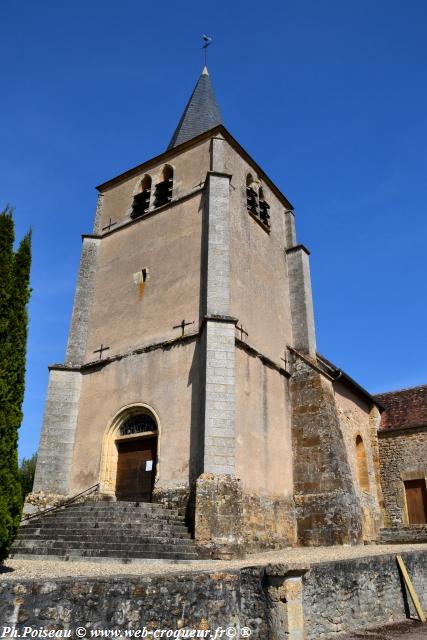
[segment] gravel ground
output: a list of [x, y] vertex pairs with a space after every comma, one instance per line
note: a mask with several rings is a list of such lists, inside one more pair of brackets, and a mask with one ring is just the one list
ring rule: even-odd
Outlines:
[[66, 562], [58, 560], [33, 560], [11, 559], [0, 565], [0, 581], [46, 578], [83, 577], [164, 574], [177, 572], [182, 573], [192, 571], [214, 571], [232, 569], [248, 566], [257, 566], [271, 563], [302, 562], [310, 564], [355, 558], [401, 553], [407, 551], [427, 550], [427, 544], [406, 544], [404, 545], [372, 545], [349, 547], [335, 547], [297, 548], [266, 552], [247, 556], [244, 560], [221, 561], [207, 560], [194, 561], [190, 563], [150, 562], [134, 562], [130, 563], [75, 561]]
[[356, 631], [345, 635], [340, 635], [340, 640], [398, 640], [402, 639], [413, 640], [426, 640], [427, 636], [427, 626], [416, 621], [409, 620], [398, 624], [388, 625], [373, 629]]

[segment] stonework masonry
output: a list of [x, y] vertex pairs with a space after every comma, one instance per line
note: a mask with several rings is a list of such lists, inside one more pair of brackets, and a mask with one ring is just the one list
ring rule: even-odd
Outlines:
[[33, 492], [41, 491], [67, 495], [70, 489], [70, 481], [75, 434], [79, 405], [82, 377], [81, 372], [56, 368], [51, 368], [43, 423], [43, 429], [38, 453], [38, 457]]
[[394, 527], [408, 526], [404, 481], [407, 480], [423, 478], [427, 479], [427, 426], [412, 428], [379, 431], [379, 442], [381, 477], [387, 521], [388, 525]]
[[308, 545], [355, 544], [362, 541], [362, 521], [360, 505], [356, 495], [334, 396], [331, 382], [296, 356], [294, 361], [291, 382], [292, 405], [293, 409], [292, 424], [294, 459], [294, 481], [298, 534], [298, 543]]
[[235, 431], [234, 427], [235, 419], [235, 322], [221, 322], [208, 320], [206, 324], [206, 384], [204, 438], [204, 471], [209, 473], [230, 474], [235, 474]]
[[[159, 575], [153, 574], [138, 576], [17, 580], [0, 580], [0, 619], [3, 625], [15, 626], [21, 632], [25, 626], [42, 627], [54, 630], [73, 630], [82, 625], [88, 630], [165, 629], [215, 629], [220, 626], [234, 628], [239, 638], [239, 630], [248, 626], [253, 640], [318, 640], [338, 637], [339, 632], [352, 631], [400, 621], [416, 615], [399, 573], [394, 554], [308, 565], [287, 563], [230, 570], [204, 571], [180, 571]], [[403, 553], [403, 558], [424, 610], [427, 606], [427, 552]]]
[[293, 346], [297, 349], [305, 353], [315, 356], [316, 352], [316, 346], [312, 297], [310, 272], [309, 265], [309, 253], [304, 246], [299, 245], [286, 250], [288, 266], [289, 289], [292, 319], [293, 341]]
[[86, 236], [83, 240], [82, 252], [81, 257], [70, 329], [65, 360], [67, 364], [74, 365], [83, 364], [85, 356], [90, 312], [92, 304], [94, 292], [96, 274], [97, 256], [100, 239]]

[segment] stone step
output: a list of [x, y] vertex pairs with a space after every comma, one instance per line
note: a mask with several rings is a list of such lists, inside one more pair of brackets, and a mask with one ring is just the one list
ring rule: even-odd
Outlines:
[[120, 532], [109, 532], [105, 531], [100, 535], [98, 528], [90, 531], [82, 531], [81, 533], [71, 532], [64, 529], [60, 534], [59, 531], [52, 532], [52, 530], [44, 530], [29, 532], [19, 531], [16, 540], [31, 540], [37, 538], [37, 540], [46, 539], [66, 540], [70, 541], [75, 540], [104, 540], [108, 541], [112, 539], [122, 542], [134, 542], [152, 540], [167, 541], [171, 539], [184, 540], [191, 540], [190, 534], [187, 532], [170, 533], [172, 532], [155, 531], [151, 534], [146, 532], [138, 533], [132, 532], [131, 535]]
[[79, 534], [90, 533], [95, 533], [111, 535], [112, 531], [120, 532], [123, 535], [131, 534], [138, 535], [162, 533], [167, 535], [184, 534], [188, 533], [188, 529], [183, 525], [172, 525], [166, 526], [154, 522], [150, 524], [142, 526], [129, 524], [124, 526], [116, 525], [113, 527], [97, 526], [97, 522], [86, 526], [82, 522], [80, 526], [69, 527], [62, 524], [47, 526], [43, 524], [23, 527], [19, 530], [28, 535], [43, 531], [54, 531], [59, 533], [72, 531]]
[[13, 553], [9, 556], [12, 558], [21, 558], [25, 559], [26, 555], [41, 556], [47, 558], [51, 555], [57, 558], [62, 558], [66, 559], [71, 558], [77, 560], [81, 557], [86, 559], [93, 558], [103, 558], [107, 561], [111, 559], [145, 559], [198, 560], [198, 556], [196, 552], [173, 552], [169, 551], [151, 552], [146, 551], [124, 552], [118, 549], [102, 550], [87, 550], [70, 548], [66, 550], [57, 550], [51, 553], [51, 549], [45, 548], [34, 547], [31, 549], [13, 549]]
[[396, 527], [380, 530], [380, 539], [379, 537], [380, 544], [402, 544], [409, 543], [407, 544], [427, 543], [427, 525], [413, 525], [415, 526], [401, 527]]
[[177, 516], [171, 516], [167, 514], [137, 514], [129, 513], [114, 517], [107, 512], [102, 514], [88, 513], [77, 514], [62, 512], [51, 514], [29, 520], [28, 522], [38, 522], [42, 521], [47, 522], [62, 521], [66, 521], [70, 523], [88, 521], [110, 523], [108, 524], [121, 522], [130, 523], [134, 522], [143, 523], [149, 522], [153, 520], [161, 522], [176, 524], [184, 524], [184, 519]]
[[167, 509], [158, 504], [148, 503], [142, 503], [138, 504], [130, 503], [126, 503], [127, 506], [122, 506], [122, 503], [99, 503], [99, 505], [74, 504], [64, 507], [58, 509], [49, 513], [71, 512], [75, 513], [79, 512], [84, 513], [90, 512], [95, 513], [107, 512], [113, 514], [113, 513], [120, 514], [132, 512], [132, 513], [151, 514], [168, 514], [180, 517], [177, 509]]
[[40, 549], [44, 548], [57, 554], [60, 550], [67, 551], [70, 549], [79, 550], [85, 550], [86, 549], [102, 551], [117, 550], [131, 554], [134, 552], [161, 552], [165, 551], [170, 552], [194, 552], [193, 544], [189, 541], [182, 544], [176, 543], [172, 540], [166, 543], [164, 542], [157, 544], [150, 542], [145, 544], [133, 543], [132, 544], [120, 543], [116, 541], [101, 544], [95, 540], [88, 543], [84, 541], [74, 541], [71, 543], [67, 541], [47, 540], [39, 540], [35, 543], [34, 540], [28, 541], [18, 541], [15, 547], [17, 552], [26, 549], [33, 549], [35, 545]]
[[183, 522], [162, 520], [155, 518], [148, 520], [124, 520], [117, 522], [110, 520], [83, 519], [79, 520], [70, 520], [67, 518], [58, 518], [54, 520], [35, 520], [30, 524], [23, 526], [23, 529], [60, 529], [64, 528], [69, 529], [106, 529], [110, 531], [113, 529], [120, 529], [124, 531], [132, 529], [136, 531], [142, 531], [150, 529], [150, 527], [172, 531], [176, 528], [179, 530], [188, 530]]

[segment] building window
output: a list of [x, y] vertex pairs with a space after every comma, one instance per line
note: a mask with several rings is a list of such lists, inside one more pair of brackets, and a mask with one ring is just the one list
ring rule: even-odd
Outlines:
[[357, 470], [359, 486], [362, 491], [369, 491], [369, 478], [368, 471], [365, 448], [362, 437], [359, 434], [356, 439], [356, 452]]
[[165, 165], [162, 174], [162, 178], [160, 182], [156, 184], [155, 193], [155, 199], [154, 206], [159, 207], [166, 204], [171, 201], [172, 197], [173, 185], [173, 169], [169, 165]]
[[255, 183], [253, 178], [251, 174], [248, 174], [246, 181], [246, 194], [247, 208], [249, 212], [258, 217], [258, 197], [257, 193], [255, 189]]
[[156, 421], [154, 419], [151, 415], [144, 413], [140, 413], [142, 414], [133, 415], [128, 418], [124, 421], [120, 427], [119, 432], [119, 436], [127, 436], [142, 433], [156, 431], [157, 429]]
[[261, 222], [267, 227], [270, 228], [270, 218], [269, 211], [270, 207], [268, 203], [265, 201], [263, 189], [260, 187], [259, 194], [259, 209]]
[[150, 204], [151, 186], [152, 181], [150, 176], [146, 175], [143, 179], [141, 183], [141, 191], [134, 196], [131, 215], [132, 218], [136, 218], [141, 216], [145, 214], [149, 209]]
[[258, 181], [254, 179], [252, 175], [248, 173], [246, 180], [246, 204], [248, 212], [255, 218], [266, 231], [270, 231], [270, 218], [269, 211], [270, 207], [265, 199], [263, 190], [260, 186]]

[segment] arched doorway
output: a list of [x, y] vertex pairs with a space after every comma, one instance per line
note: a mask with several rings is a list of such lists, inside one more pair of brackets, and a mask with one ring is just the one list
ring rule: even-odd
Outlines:
[[100, 492], [122, 501], [151, 501], [156, 476], [158, 453], [158, 420], [153, 411], [144, 405], [136, 405], [128, 408], [120, 412], [114, 419], [105, 436], [101, 463], [100, 486]]
[[120, 426], [116, 442], [118, 452], [116, 482], [116, 496], [117, 500], [151, 501], [155, 478], [157, 458], [157, 425], [153, 416], [148, 413], [143, 412], [129, 416]]

